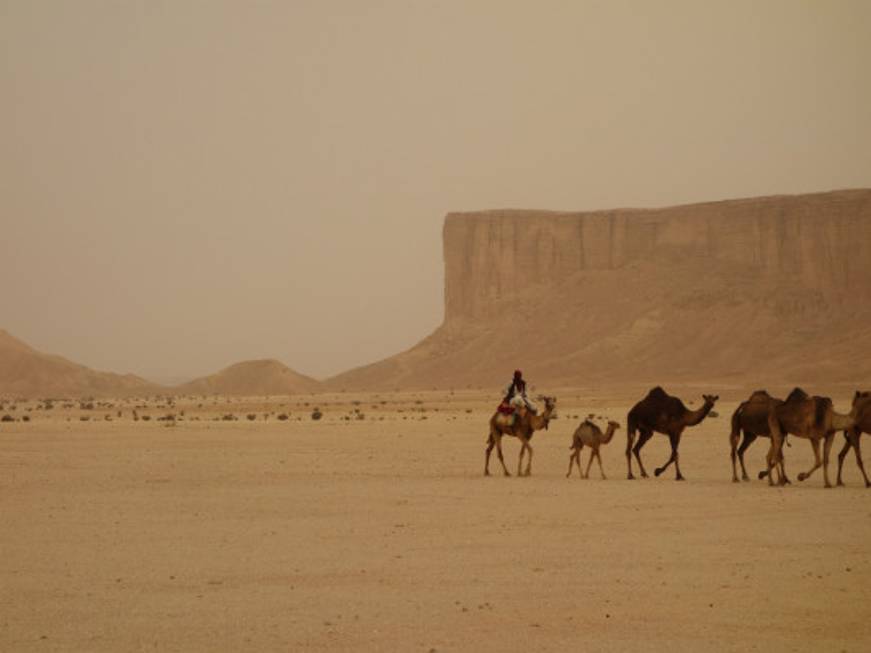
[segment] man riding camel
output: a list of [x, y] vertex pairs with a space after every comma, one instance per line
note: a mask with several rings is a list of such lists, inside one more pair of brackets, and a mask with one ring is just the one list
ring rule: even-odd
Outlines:
[[514, 375], [512, 380], [505, 390], [504, 395], [503, 405], [512, 407], [516, 410], [524, 407], [534, 414], [537, 414], [537, 408], [526, 395], [526, 383], [523, 379], [521, 370], [514, 370]]

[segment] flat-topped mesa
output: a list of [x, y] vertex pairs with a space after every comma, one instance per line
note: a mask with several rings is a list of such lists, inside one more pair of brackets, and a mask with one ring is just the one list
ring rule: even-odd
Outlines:
[[766, 278], [781, 278], [823, 291], [836, 288], [845, 292], [871, 287], [871, 190], [866, 189], [788, 196], [777, 196], [703, 203], [656, 209], [622, 209], [586, 212], [559, 212], [524, 210], [502, 210], [450, 213], [444, 224], [445, 290], [445, 321], [491, 316], [501, 300], [512, 300], [537, 286], [554, 284], [585, 271], [617, 269], [634, 263], [671, 261], [676, 264], [695, 259], [734, 264], [735, 268]]

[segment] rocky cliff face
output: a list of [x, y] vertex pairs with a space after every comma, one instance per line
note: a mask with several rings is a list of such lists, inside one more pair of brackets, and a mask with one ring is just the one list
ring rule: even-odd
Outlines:
[[869, 289], [871, 271], [871, 190], [856, 190], [796, 196], [782, 196], [706, 203], [651, 210], [624, 209], [578, 213], [508, 210], [448, 214], [444, 227], [446, 321], [492, 316], [500, 300], [514, 300], [536, 286], [554, 286], [579, 273], [623, 268], [634, 263], [701, 259], [730, 264], [766, 279], [785, 278], [815, 289]]
[[625, 209], [580, 213], [505, 210], [449, 214], [444, 227], [446, 317], [442, 326], [412, 349], [384, 361], [339, 375], [328, 384], [336, 388], [468, 387], [498, 384], [519, 365], [541, 384], [573, 386], [626, 381], [649, 382], [730, 380], [736, 384], [860, 383], [871, 376], [871, 190], [851, 190], [807, 195], [766, 197], [647, 210]]

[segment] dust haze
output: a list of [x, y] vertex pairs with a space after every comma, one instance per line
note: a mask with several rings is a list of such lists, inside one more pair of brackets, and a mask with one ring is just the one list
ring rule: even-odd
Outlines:
[[868, 125], [871, 6], [864, 2], [365, 3], [0, 2], [0, 263], [1, 327], [42, 351], [56, 352], [96, 369], [136, 373], [163, 383], [185, 381], [243, 359], [274, 358], [305, 374], [321, 378], [398, 353], [438, 327], [443, 317], [442, 221], [449, 211], [506, 208], [570, 210], [663, 206], [695, 201], [868, 186], [871, 179], [871, 130]]

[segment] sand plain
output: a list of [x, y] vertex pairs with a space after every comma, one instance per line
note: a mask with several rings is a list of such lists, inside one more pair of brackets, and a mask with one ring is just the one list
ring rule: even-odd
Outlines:
[[[252, 650], [347, 651], [629, 651], [861, 651], [871, 649], [871, 493], [864, 488], [852, 457], [845, 465], [846, 488], [824, 490], [821, 470], [806, 482], [772, 489], [760, 481], [732, 484], [728, 448], [729, 417], [738, 396], [718, 403], [717, 416], [686, 432], [680, 451], [686, 483], [674, 483], [672, 470], [659, 479], [626, 481], [624, 428], [602, 449], [607, 481], [593, 468], [590, 480], [566, 479], [571, 432], [588, 412], [616, 419], [624, 426], [631, 393], [597, 397], [560, 390], [559, 419], [536, 438], [532, 478], [482, 477], [484, 441], [494, 398], [479, 392], [343, 394], [267, 399], [176, 399], [173, 406], [128, 399], [82, 411], [77, 404], [37, 411], [37, 402], [19, 403], [14, 414], [31, 416], [31, 422], [0, 423], [0, 651]], [[791, 477], [812, 464], [810, 445], [796, 441], [786, 452]], [[667, 459], [667, 440], [659, 435], [643, 450], [648, 470]], [[758, 441], [746, 455], [751, 475], [761, 467], [766, 445]], [[518, 445], [505, 445], [510, 470], [515, 471]], [[315, 405], [325, 414], [318, 422], [309, 417]], [[166, 412], [177, 416], [174, 422], [155, 421]], [[835, 407], [845, 412], [850, 402], [840, 397]], [[136, 411], [153, 419], [133, 422]]]

